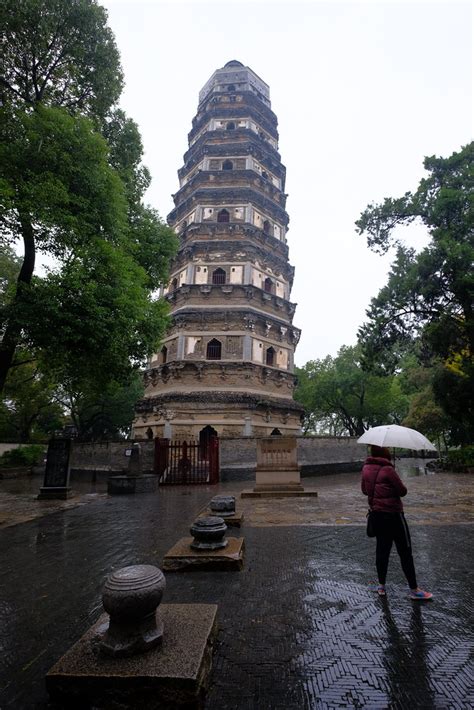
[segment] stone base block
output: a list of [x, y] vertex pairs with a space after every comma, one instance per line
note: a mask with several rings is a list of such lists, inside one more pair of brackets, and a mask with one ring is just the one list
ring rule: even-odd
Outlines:
[[206, 689], [212, 662], [212, 648], [217, 629], [216, 616], [218, 606], [205, 604], [161, 604], [157, 613], [164, 624], [163, 645], [150, 651], [126, 658], [111, 658], [99, 654], [98, 648], [99, 640], [108, 624], [109, 615], [103, 614], [95, 625], [51, 668], [46, 677], [46, 686], [52, 700], [70, 708], [112, 710], [131, 710], [197, 707], [202, 699]]
[[240, 512], [237, 512], [230, 516], [223, 516], [222, 513], [218, 514], [210, 509], [206, 509], [199, 517], [205, 517], [217, 515], [223, 519], [225, 523], [228, 527], [240, 527], [244, 519], [244, 514]]
[[164, 556], [163, 563], [160, 567], [163, 571], [223, 570], [240, 570], [243, 568], [244, 552], [244, 538], [239, 538], [227, 537], [228, 545], [224, 548], [216, 550], [194, 550], [190, 546], [194, 538], [190, 537], [186, 537], [179, 540]]
[[73, 496], [71, 487], [60, 486], [56, 487], [50, 486], [41, 487], [39, 493], [37, 497], [38, 500], [65, 500]]
[[134, 494], [154, 492], [158, 489], [159, 481], [158, 476], [154, 475], [145, 475], [133, 477], [134, 476], [119, 475], [119, 476], [110, 476], [107, 483], [107, 491], [109, 495]]
[[300, 487], [296, 488], [292, 486], [287, 488], [279, 487], [267, 487], [257, 486], [251, 490], [243, 490], [241, 493], [241, 498], [275, 498], [298, 497], [315, 497], [318, 495], [317, 490], [309, 488]]

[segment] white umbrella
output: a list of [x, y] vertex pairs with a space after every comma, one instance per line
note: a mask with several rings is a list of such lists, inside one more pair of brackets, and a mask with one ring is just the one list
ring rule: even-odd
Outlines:
[[436, 450], [436, 448], [426, 437], [416, 430], [406, 427], [392, 424], [373, 427], [368, 430], [358, 439], [358, 443], [376, 445], [380, 447], [395, 447], [416, 450]]

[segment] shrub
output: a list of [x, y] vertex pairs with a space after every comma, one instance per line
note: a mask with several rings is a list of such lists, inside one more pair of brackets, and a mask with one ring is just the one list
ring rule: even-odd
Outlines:
[[0, 467], [4, 468], [24, 466], [32, 466], [40, 462], [44, 457], [45, 447], [41, 445], [27, 445], [12, 449], [4, 453], [0, 458]]
[[456, 472], [467, 472], [471, 469], [474, 469], [474, 445], [470, 445], [462, 448], [450, 451], [442, 459], [442, 465], [444, 470], [448, 470]]

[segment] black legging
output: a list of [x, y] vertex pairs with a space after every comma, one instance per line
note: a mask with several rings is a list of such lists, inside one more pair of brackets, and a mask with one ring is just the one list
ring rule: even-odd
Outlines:
[[394, 541], [395, 543], [403, 571], [407, 579], [410, 589], [417, 589], [417, 582], [412, 553], [411, 542], [409, 530], [403, 513], [395, 513], [377, 512], [373, 512], [377, 542], [376, 549], [376, 562], [379, 584], [385, 584], [391, 548]]

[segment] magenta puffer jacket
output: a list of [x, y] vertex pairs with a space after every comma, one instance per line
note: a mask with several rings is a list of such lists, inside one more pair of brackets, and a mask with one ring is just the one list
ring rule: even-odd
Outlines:
[[391, 463], [388, 459], [369, 456], [366, 460], [362, 469], [361, 486], [362, 492], [367, 495], [370, 508], [374, 511], [385, 512], [403, 512], [403, 506], [400, 498], [407, 494], [407, 489], [399, 477]]

